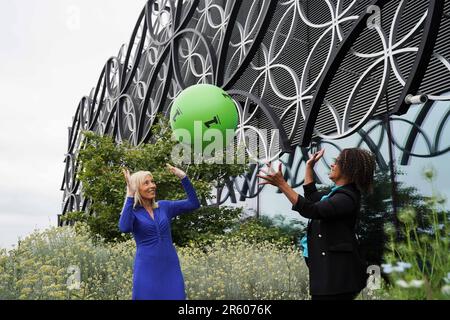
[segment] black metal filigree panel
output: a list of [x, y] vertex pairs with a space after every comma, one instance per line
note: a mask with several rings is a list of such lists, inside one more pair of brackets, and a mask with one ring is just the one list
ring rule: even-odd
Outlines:
[[[118, 54], [106, 62], [95, 88], [80, 101], [70, 130], [63, 183], [63, 213], [88, 208], [88, 200], [82, 197], [82, 187], [76, 178], [78, 153], [81, 141], [80, 130], [91, 130], [101, 134], [113, 136], [118, 143], [125, 140], [137, 145], [150, 142], [151, 128], [160, 113], [168, 116], [174, 98], [185, 88], [198, 83], [215, 84], [231, 94], [239, 112], [238, 140], [245, 143], [244, 135], [253, 131], [265, 148], [261, 155], [251, 155], [258, 161], [275, 159], [285, 153], [306, 152], [313, 141], [334, 141], [357, 134], [376, 152], [377, 142], [370, 137], [371, 129], [362, 129], [372, 120], [391, 114], [401, 118], [409, 109], [407, 96], [423, 95], [429, 99], [413, 125], [406, 144], [398, 147], [404, 148], [402, 161], [406, 163], [415, 155], [413, 148], [415, 140], [422, 135], [421, 124], [434, 101], [450, 99], [442, 94], [450, 89], [450, 14], [450, 0], [299, 0], [273, 1], [161, 0], [147, 2], [138, 19], [129, 43], [121, 47]], [[242, 185], [230, 180], [225, 197], [232, 196], [237, 189], [243, 198], [257, 195], [251, 172]], [[448, 151], [448, 147], [437, 146], [430, 141], [430, 155]], [[263, 130], [276, 132], [277, 136], [262, 134]], [[379, 155], [379, 165], [387, 162]], [[375, 125], [383, 127], [383, 119]]]

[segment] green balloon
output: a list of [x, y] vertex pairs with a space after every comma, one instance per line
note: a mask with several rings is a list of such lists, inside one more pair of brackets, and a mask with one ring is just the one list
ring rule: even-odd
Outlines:
[[[206, 146], [216, 140], [213, 138], [209, 141], [204, 141], [203, 136], [211, 129], [216, 129], [221, 132], [223, 141], [223, 146], [226, 147], [226, 138], [227, 130], [231, 130], [235, 131], [238, 125], [239, 116], [234, 102], [228, 93], [222, 89], [213, 85], [205, 84], [198, 84], [190, 87], [181, 92], [174, 102], [170, 114], [170, 120], [171, 126], [176, 136], [180, 142], [192, 145], [196, 143], [201, 146], [203, 151]], [[183, 129], [189, 132], [190, 140], [175, 131], [179, 129]]]

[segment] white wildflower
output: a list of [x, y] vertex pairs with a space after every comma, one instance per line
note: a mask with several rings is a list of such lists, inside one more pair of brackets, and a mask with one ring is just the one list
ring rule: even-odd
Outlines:
[[445, 295], [450, 295], [450, 285], [444, 285], [441, 290], [441, 292]]
[[413, 280], [410, 282], [410, 286], [412, 287], [419, 288], [423, 286], [424, 282], [423, 280]]
[[401, 279], [402, 280], [397, 280], [396, 283], [399, 287], [405, 288], [409, 288], [410, 286], [406, 281]]
[[387, 274], [394, 272], [393, 271], [393, 266], [390, 264], [383, 264], [381, 265], [383, 269], [383, 272]]
[[411, 268], [411, 264], [409, 263], [401, 262], [397, 262], [397, 267], [401, 269], [403, 272], [406, 268], [407, 269]]
[[444, 279], [445, 283], [448, 284], [450, 283], [450, 272], [448, 273], [447, 274], [447, 275]]

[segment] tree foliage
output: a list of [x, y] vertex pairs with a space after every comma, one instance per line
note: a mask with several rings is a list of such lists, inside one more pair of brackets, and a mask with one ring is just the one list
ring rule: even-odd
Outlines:
[[[377, 171], [375, 175], [374, 184], [374, 192], [369, 195], [363, 195], [361, 203], [361, 213], [357, 233], [359, 237], [361, 246], [361, 250], [369, 264], [378, 265], [382, 264], [388, 238], [384, 228], [386, 224], [396, 225], [396, 221], [393, 210], [392, 203], [392, 185], [389, 172]], [[417, 214], [418, 230], [426, 230], [431, 226], [429, 218], [432, 214], [432, 210], [427, 203], [427, 197], [420, 194], [416, 187], [408, 186], [401, 182], [396, 182], [396, 201], [398, 209], [413, 208]], [[398, 236], [397, 241], [404, 241], [402, 233], [397, 231]], [[398, 177], [404, 174], [401, 172], [396, 172]]]

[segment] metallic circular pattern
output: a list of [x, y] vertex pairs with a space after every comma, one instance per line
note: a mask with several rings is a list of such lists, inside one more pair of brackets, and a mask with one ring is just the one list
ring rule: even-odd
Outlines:
[[[214, 84], [229, 92], [237, 106], [240, 121], [236, 136], [237, 140], [246, 143], [245, 135], [253, 134], [264, 152], [253, 155], [251, 145], [246, 146], [251, 157], [258, 162], [275, 159], [286, 153], [300, 152], [303, 162], [312, 141], [337, 145], [333, 141], [357, 134], [374, 151], [377, 144], [370, 139], [370, 134], [383, 127], [383, 120], [368, 129], [363, 129], [368, 122], [389, 113], [400, 116], [409, 110], [404, 98], [409, 94], [426, 94], [430, 100], [428, 107], [436, 100], [449, 100], [450, 96], [441, 94], [450, 88], [449, 46], [445, 40], [450, 34], [450, 21], [444, 13], [450, 9], [450, 1], [430, 0], [282, 0], [276, 1], [160, 0], [147, 2], [138, 18], [129, 43], [121, 47], [117, 56], [106, 61], [95, 88], [80, 101], [70, 130], [63, 186], [63, 214], [86, 206], [87, 201], [81, 199], [81, 186], [76, 181], [76, 156], [81, 143], [81, 130], [91, 130], [100, 134], [113, 136], [117, 143], [128, 141], [135, 145], [150, 142], [151, 129], [159, 113], [168, 116], [173, 100], [183, 89], [198, 83]], [[414, 140], [427, 134], [419, 127], [427, 113], [423, 110], [416, 123], [408, 122], [410, 133], [404, 146], [394, 138], [395, 145], [403, 151], [403, 163], [411, 158], [436, 155], [449, 151], [439, 139], [447, 124], [448, 114], [444, 116], [433, 143], [427, 137], [429, 154], [414, 152]], [[234, 198], [235, 189], [244, 197], [255, 197], [260, 190], [254, 183], [254, 171], [246, 177], [230, 181], [221, 195]], [[287, 161], [287, 175], [298, 172], [298, 167], [293, 169]], [[386, 162], [378, 155], [380, 165]], [[407, 123], [401, 118], [392, 118]]]

